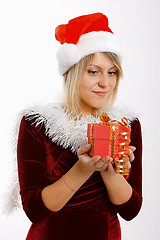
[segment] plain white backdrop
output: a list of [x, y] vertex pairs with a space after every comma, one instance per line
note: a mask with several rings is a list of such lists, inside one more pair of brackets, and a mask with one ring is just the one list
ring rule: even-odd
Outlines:
[[[1, 151], [0, 158], [0, 191], [2, 196], [5, 191], [10, 191], [10, 188], [6, 189], [8, 181], [10, 177], [10, 171], [12, 156], [10, 143], [15, 119], [17, 114], [23, 109], [36, 103], [42, 103], [53, 101], [55, 97], [61, 90], [62, 84], [62, 80], [58, 73], [57, 67], [56, 56], [57, 43], [54, 37], [54, 30], [57, 25], [65, 23], [70, 19], [79, 15], [101, 11], [108, 16], [111, 28], [118, 36], [122, 46], [123, 52], [123, 61], [124, 77], [121, 81], [117, 103], [121, 105], [127, 105], [131, 110], [139, 113], [143, 134], [143, 195], [144, 199], [142, 209], [140, 213], [134, 220], [127, 222], [121, 219], [123, 239], [126, 240], [142, 239], [149, 240], [151, 239], [156, 240], [160, 239], [159, 224], [159, 218], [160, 210], [159, 206], [160, 198], [159, 176], [160, 166], [158, 138], [159, 118], [159, 91], [160, 85], [159, 80], [160, 60], [159, 62], [160, 50], [160, 16], [159, 14], [160, 4], [158, 0], [136, 0], [132, 1], [124, 0], [82, 0], [78, 1], [68, 0], [60, 0], [56, 1], [52, 0], [0, 0], [0, 80], [1, 84], [0, 91], [0, 146]], [[24, 240], [31, 223], [20, 209], [10, 217], [0, 214], [0, 235], [3, 240]]]

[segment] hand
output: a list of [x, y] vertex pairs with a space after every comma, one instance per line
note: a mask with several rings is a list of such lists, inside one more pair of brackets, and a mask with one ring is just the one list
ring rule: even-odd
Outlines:
[[110, 164], [111, 159], [108, 157], [102, 158], [99, 156], [95, 156], [92, 158], [88, 155], [89, 149], [90, 151], [91, 146], [90, 144], [82, 146], [78, 149], [77, 153], [79, 160], [79, 165], [82, 170], [93, 171], [91, 172], [98, 171], [103, 171], [107, 169], [109, 162]]

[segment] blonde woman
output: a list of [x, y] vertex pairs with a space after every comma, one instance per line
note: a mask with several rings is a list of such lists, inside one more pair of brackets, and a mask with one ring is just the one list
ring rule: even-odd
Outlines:
[[[26, 239], [46, 240], [53, 239], [60, 240], [64, 239], [89, 240], [121, 240], [121, 231], [117, 214], [120, 214], [124, 219], [129, 220], [133, 219], [138, 213], [141, 207], [142, 201], [142, 152], [141, 129], [140, 122], [136, 117], [112, 107], [116, 95], [120, 78], [122, 75], [122, 70], [120, 62], [121, 53], [115, 37], [108, 25], [108, 19], [103, 13], [95, 13], [78, 17], [71, 20], [66, 24], [60, 25], [56, 28], [55, 38], [62, 44], [57, 53], [60, 74], [64, 76], [64, 98], [62, 103], [38, 107], [27, 112], [22, 119], [19, 132], [18, 147], [18, 167], [20, 190], [23, 208], [32, 223]], [[100, 121], [99, 117], [102, 112], [108, 112], [111, 118], [119, 120], [122, 116], [127, 116], [132, 130], [129, 157], [130, 160], [126, 166], [131, 171], [127, 178], [115, 172], [115, 165], [118, 165], [118, 161], [107, 156], [103, 158], [96, 156], [92, 158], [88, 155], [91, 146], [87, 142], [87, 127], [88, 123]]]

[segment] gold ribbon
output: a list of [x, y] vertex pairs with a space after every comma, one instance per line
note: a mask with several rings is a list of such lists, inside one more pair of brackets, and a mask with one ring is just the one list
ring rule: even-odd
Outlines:
[[124, 117], [121, 119], [121, 122], [117, 120], [112, 120], [112, 122], [107, 113], [103, 113], [100, 115], [100, 119], [103, 123], [104, 124], [111, 125], [118, 124], [126, 126], [131, 132], [131, 128], [128, 124], [128, 119]]
[[[128, 175], [129, 171], [130, 170], [126, 169], [127, 165], [126, 162], [129, 161], [129, 157], [127, 156], [129, 151], [129, 148], [125, 146], [128, 145], [130, 142], [130, 138], [127, 137], [128, 132], [123, 132], [119, 134], [123, 137], [125, 141], [121, 143], [119, 143], [120, 148], [122, 148], [122, 151], [118, 153], [120, 160], [120, 165], [116, 167], [116, 172], [123, 175]], [[103, 123], [103, 124], [110, 125], [114, 125], [119, 124], [125, 126], [131, 131], [131, 127], [128, 124], [128, 119], [124, 117], [121, 120], [121, 122], [117, 120], [111, 120], [108, 115], [107, 113], [102, 113], [104, 114], [101, 114], [100, 118]], [[114, 140], [113, 138], [112, 144], [112, 148], [113, 148]], [[113, 156], [113, 153], [112, 154]]]

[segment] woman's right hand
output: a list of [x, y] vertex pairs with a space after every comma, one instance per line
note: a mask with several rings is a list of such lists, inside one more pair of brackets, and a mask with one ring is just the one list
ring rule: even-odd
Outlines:
[[113, 160], [112, 158], [108, 157], [101, 158], [100, 156], [95, 156], [92, 158], [90, 157], [88, 153], [91, 147], [91, 144], [86, 144], [88, 145], [84, 145], [78, 149], [77, 154], [79, 159], [78, 164], [81, 169], [85, 171], [92, 171], [90, 172], [99, 171], [103, 171], [107, 169], [108, 168], [108, 164], [112, 162]]

